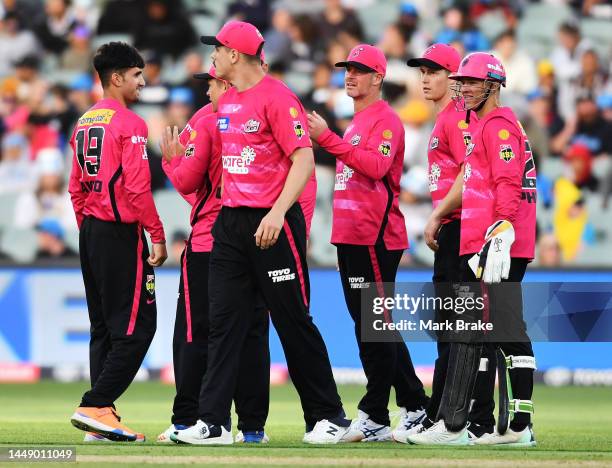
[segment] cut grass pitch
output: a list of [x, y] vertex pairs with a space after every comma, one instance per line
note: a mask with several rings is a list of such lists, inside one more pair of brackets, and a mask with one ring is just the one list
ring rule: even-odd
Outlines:
[[[159, 464], [170, 466], [184, 464], [270, 466], [447, 466], [507, 466], [526, 468], [533, 466], [567, 467], [572, 466], [612, 466], [612, 391], [608, 388], [567, 387], [563, 388], [536, 387], [534, 397], [536, 408], [534, 428], [538, 442], [537, 448], [525, 450], [475, 447], [461, 448], [425, 448], [392, 443], [368, 444], [364, 443], [310, 447], [301, 443], [304, 428], [297, 394], [291, 385], [272, 388], [270, 414], [266, 430], [271, 438], [271, 444], [256, 446], [202, 447], [155, 444], [156, 437], [169, 423], [174, 387], [156, 383], [134, 383], [118, 403], [118, 409], [127, 425], [146, 434], [148, 441], [144, 444], [86, 444], [82, 442], [84, 433], [73, 428], [68, 420], [87, 386], [84, 382], [67, 384], [44, 382], [31, 385], [0, 385], [0, 447], [46, 445], [77, 446], [78, 462], [92, 466], [138, 466], [144, 464]], [[341, 386], [340, 391], [349, 416], [355, 415], [357, 403], [363, 390], [361, 386]], [[9, 466], [27, 466], [12, 462]]]

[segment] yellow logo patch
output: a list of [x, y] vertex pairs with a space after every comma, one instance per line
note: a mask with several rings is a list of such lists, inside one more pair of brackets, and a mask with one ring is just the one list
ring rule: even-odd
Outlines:
[[463, 119], [458, 122], [458, 128], [463, 130], [468, 128], [468, 124]]
[[296, 118], [299, 114], [298, 110], [294, 107], [290, 107], [289, 112], [291, 116], [291, 117]]
[[95, 109], [97, 110], [88, 111], [79, 119], [78, 124], [80, 126], [89, 126], [99, 124], [109, 124], [116, 110], [108, 109]]
[[506, 129], [500, 129], [498, 133], [498, 137], [502, 140], [506, 140], [509, 138], [510, 134], [510, 132]]
[[387, 129], [382, 132], [383, 139], [391, 139], [393, 135], [392, 131], [388, 129]]
[[190, 140], [194, 140], [196, 137], [197, 136], [197, 132], [194, 130], [193, 129], [190, 133]]

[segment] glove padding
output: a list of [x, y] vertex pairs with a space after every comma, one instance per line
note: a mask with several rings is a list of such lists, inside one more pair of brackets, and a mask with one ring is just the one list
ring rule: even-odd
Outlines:
[[485, 235], [485, 242], [479, 253], [474, 255], [468, 262], [477, 279], [481, 279], [486, 283], [499, 283], [503, 279], [508, 279], [509, 275], [511, 261], [510, 250], [515, 238], [514, 228], [510, 222], [505, 220], [499, 220], [489, 227]]

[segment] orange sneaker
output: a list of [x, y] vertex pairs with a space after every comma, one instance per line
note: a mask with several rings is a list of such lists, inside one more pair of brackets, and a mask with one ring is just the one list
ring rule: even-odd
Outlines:
[[108, 407], [99, 408], [93, 407], [78, 407], [71, 419], [71, 423], [77, 428], [89, 432], [93, 432], [102, 436], [112, 441], [128, 441], [132, 442], [140, 439], [144, 442], [144, 435], [136, 432], [124, 425], [120, 423], [120, 418], [113, 407]]
[[[105, 442], [112, 443], [113, 441], [99, 434], [92, 432], [86, 432], [84, 438], [84, 442]], [[137, 439], [133, 442], [140, 443], [145, 442], [145, 438], [144, 434], [137, 434]]]

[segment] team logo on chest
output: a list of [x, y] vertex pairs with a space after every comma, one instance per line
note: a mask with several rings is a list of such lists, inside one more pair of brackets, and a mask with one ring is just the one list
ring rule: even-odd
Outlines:
[[345, 165], [342, 172], [337, 174], [336, 173], [334, 191], [341, 191], [346, 190], [346, 185], [354, 173], [353, 169]]
[[260, 122], [254, 119], [251, 119], [245, 123], [244, 126], [244, 132], [247, 133], [254, 133], [258, 131], [260, 126]]
[[434, 137], [431, 139], [430, 146], [430, 150], [433, 150], [437, 148], [439, 144], [439, 140], [438, 137]]
[[430, 192], [436, 191], [438, 189], [438, 185], [437, 185], [439, 178], [441, 174], [441, 170], [440, 166], [436, 163], [435, 162], [430, 166], [429, 181], [429, 188]]
[[500, 159], [504, 160], [507, 164], [508, 163], [514, 158], [514, 153], [513, 153], [511, 145], [500, 145], [500, 149], [499, 153]]
[[355, 134], [351, 139], [350, 141], [351, 145], [356, 146], [358, 145], [361, 139], [361, 135], [357, 134]]

